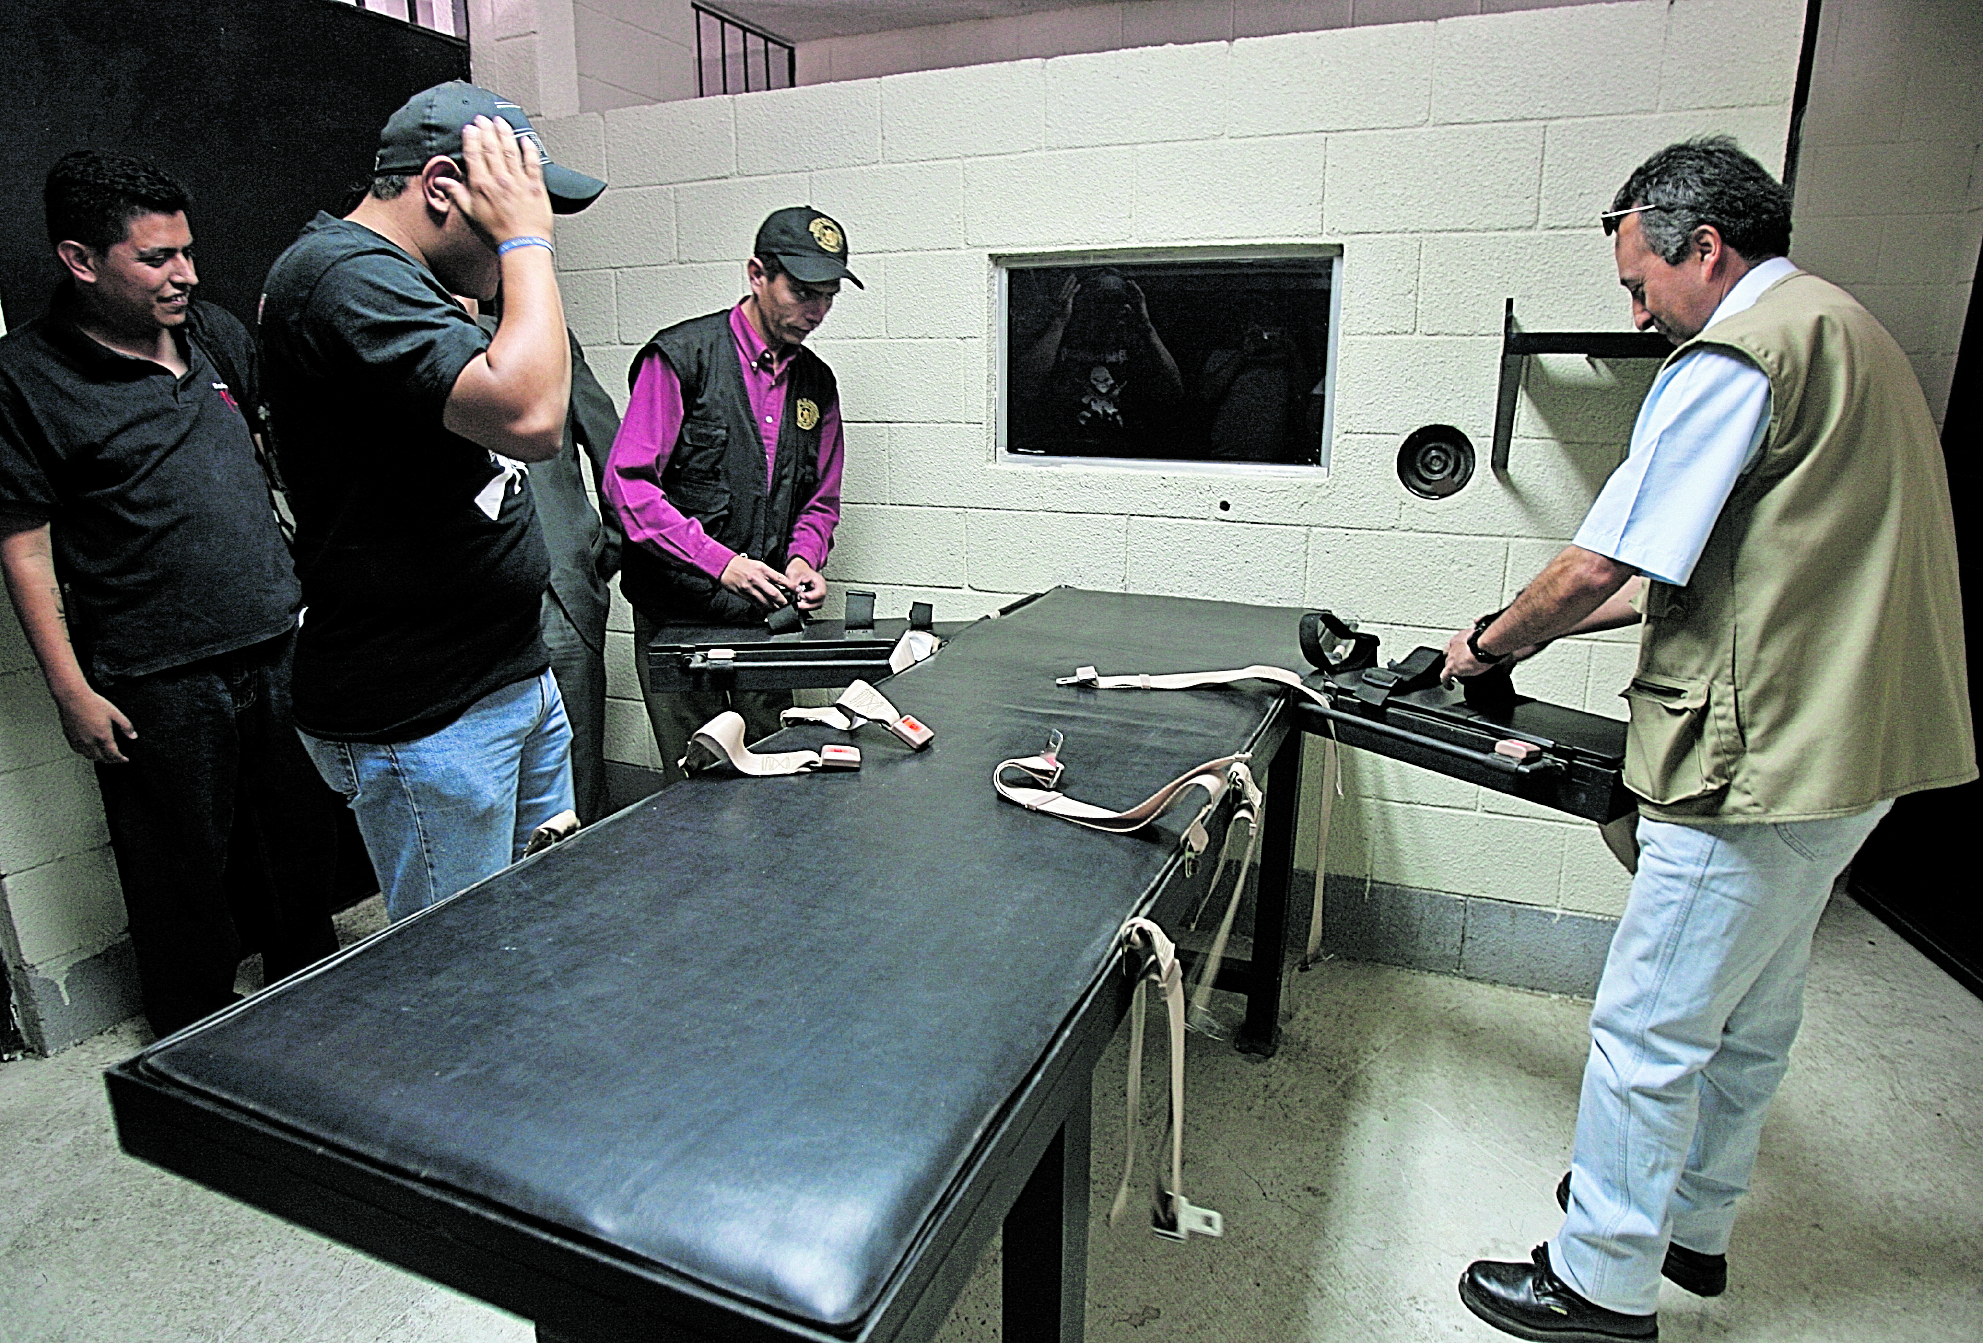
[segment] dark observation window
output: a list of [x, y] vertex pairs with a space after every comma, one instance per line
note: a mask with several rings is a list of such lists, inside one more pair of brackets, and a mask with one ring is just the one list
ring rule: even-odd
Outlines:
[[1321, 256], [1263, 260], [1169, 261], [1007, 268], [1005, 385], [1006, 447], [1013, 453], [1043, 456], [1307, 465], [1322, 464], [1330, 382], [1329, 355], [1335, 257]]

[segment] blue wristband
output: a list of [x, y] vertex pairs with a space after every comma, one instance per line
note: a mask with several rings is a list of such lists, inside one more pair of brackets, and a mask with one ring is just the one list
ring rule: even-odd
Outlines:
[[500, 243], [496, 250], [499, 256], [514, 250], [527, 247], [541, 247], [555, 254], [555, 248], [549, 239], [535, 236], [517, 236]]

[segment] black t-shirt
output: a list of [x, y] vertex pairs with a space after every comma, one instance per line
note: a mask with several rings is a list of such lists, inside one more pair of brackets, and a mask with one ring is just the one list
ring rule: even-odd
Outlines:
[[370, 229], [320, 213], [274, 265], [266, 283], [260, 322], [265, 386], [279, 465], [297, 521], [296, 562], [306, 604], [293, 679], [295, 719], [310, 734], [333, 740], [396, 743], [439, 731], [486, 694], [542, 672], [549, 664], [538, 631], [549, 560], [522, 474], [509, 479], [490, 451], [443, 428], [442, 414], [458, 375], [490, 341], [424, 265]]
[[[117, 353], [75, 327], [73, 292], [65, 281], [46, 314], [0, 340], [0, 512], [49, 521], [53, 552], [80, 664], [97, 683], [150, 674], [276, 637], [292, 626], [300, 595], [241, 405], [254, 403], [254, 345], [240, 322], [220, 308], [199, 304], [204, 340], [222, 348], [213, 353], [174, 333], [190, 372], [180, 378], [158, 363]], [[246, 387], [231, 387], [219, 364], [237, 370]]]

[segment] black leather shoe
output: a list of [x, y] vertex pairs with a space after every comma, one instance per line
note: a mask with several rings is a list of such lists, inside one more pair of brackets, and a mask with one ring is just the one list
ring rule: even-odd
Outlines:
[[[1662, 1268], [1663, 1276], [1683, 1289], [1698, 1296], [1711, 1297], [1724, 1294], [1727, 1283], [1727, 1260], [1725, 1255], [1707, 1254], [1689, 1249], [1676, 1243], [1670, 1243]], [[1556, 1198], [1560, 1208], [1567, 1214], [1571, 1175], [1567, 1171], [1556, 1189]]]
[[1658, 1338], [1657, 1315], [1632, 1315], [1611, 1311], [1587, 1301], [1562, 1282], [1551, 1269], [1546, 1245], [1537, 1245], [1528, 1264], [1482, 1260], [1471, 1264], [1460, 1278], [1459, 1293], [1463, 1304], [1479, 1318], [1504, 1332], [1538, 1343], [1649, 1343]]

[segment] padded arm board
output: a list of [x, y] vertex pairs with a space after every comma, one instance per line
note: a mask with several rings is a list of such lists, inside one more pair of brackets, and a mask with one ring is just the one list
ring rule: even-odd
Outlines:
[[[874, 738], [862, 772], [762, 779], [704, 776], [672, 788], [142, 1055], [135, 1066], [154, 1078], [447, 1192], [561, 1230], [790, 1318], [844, 1332], [871, 1310], [958, 1174], [1108, 964], [1119, 925], [1145, 905], [1174, 862], [1177, 818], [1157, 836], [1084, 832], [1001, 802], [988, 782], [998, 760], [1035, 753], [1055, 727], [1067, 733], [1068, 786], [1086, 801], [1123, 808], [1193, 764], [1252, 746], [1277, 718], [1278, 689], [1132, 695], [1055, 687], [1055, 672], [1078, 662], [1171, 669], [1183, 662], [1300, 666], [1295, 610], [1058, 589], [999, 619], [973, 624], [939, 657], [888, 683], [894, 702], [941, 728], [925, 753]], [[837, 735], [805, 726], [778, 734], [769, 750], [812, 746]]]

